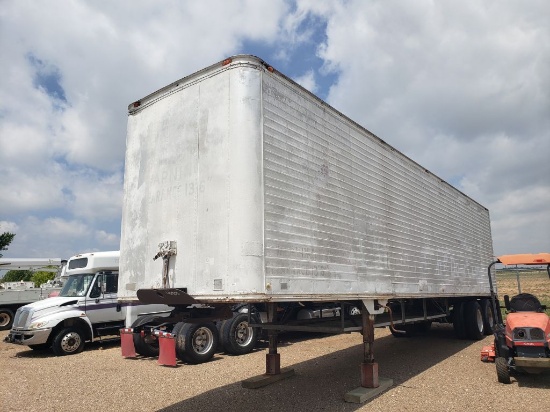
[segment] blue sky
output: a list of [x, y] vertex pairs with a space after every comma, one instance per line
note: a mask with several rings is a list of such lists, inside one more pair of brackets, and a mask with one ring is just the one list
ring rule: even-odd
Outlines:
[[80, 252], [119, 248], [125, 137], [128, 104], [178, 79], [233, 54], [257, 55], [393, 146], [490, 209], [495, 254], [550, 251], [550, 164], [547, 160], [550, 144], [550, 30], [545, 17], [550, 14], [548, 2], [534, 1], [528, 9], [519, 2], [493, 3], [466, 0], [461, 2], [341, 1], [171, 1], [119, 3], [51, 0], [47, 7], [28, 0], [5, 0], [0, 11], [0, 171], [0, 230], [17, 233], [5, 257], [68, 257]]

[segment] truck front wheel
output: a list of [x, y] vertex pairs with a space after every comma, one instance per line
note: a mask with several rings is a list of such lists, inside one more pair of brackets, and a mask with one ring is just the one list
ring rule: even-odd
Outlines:
[[0, 330], [9, 330], [11, 327], [13, 322], [13, 318], [14, 316], [12, 311], [8, 309], [4, 308], [0, 308]]
[[198, 364], [203, 363], [211, 359], [215, 353], [219, 340], [219, 334], [217, 328], [214, 323], [210, 322], [196, 324], [184, 323], [177, 332], [176, 341], [176, 352], [181, 355], [179, 357], [192, 364]]
[[82, 332], [77, 328], [73, 327], [69, 327], [62, 330], [55, 336], [52, 342], [52, 349], [53, 353], [57, 356], [62, 356], [76, 354], [82, 352], [84, 348], [84, 336]]

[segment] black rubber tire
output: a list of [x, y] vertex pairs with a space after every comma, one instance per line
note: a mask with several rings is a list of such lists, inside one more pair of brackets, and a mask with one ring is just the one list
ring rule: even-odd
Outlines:
[[505, 384], [509, 384], [511, 383], [510, 376], [510, 371], [505, 358], [503, 357], [498, 357], [495, 359], [495, 363], [496, 369], [498, 382]]
[[466, 301], [464, 309], [464, 319], [466, 330], [466, 335], [468, 339], [475, 340], [479, 340], [483, 339], [484, 335], [484, 326], [483, 317], [480, 304], [476, 301]]
[[13, 323], [14, 317], [13, 311], [9, 309], [5, 308], [0, 308], [0, 330], [10, 330]]
[[198, 324], [184, 323], [178, 332], [176, 339], [176, 353], [179, 352], [184, 361], [193, 364], [198, 364], [203, 363], [211, 359], [215, 353], [219, 342], [219, 334], [216, 325], [212, 322], [207, 322]]
[[57, 356], [73, 355], [82, 352], [84, 348], [84, 344], [85, 340], [84, 335], [81, 330], [75, 327], [70, 327], [63, 329], [58, 333], [54, 336], [52, 343], [52, 349], [53, 353]]
[[453, 305], [453, 325], [456, 337], [459, 339], [466, 339], [466, 325], [464, 319], [464, 310], [465, 302], [458, 302]]
[[50, 348], [52, 346], [48, 343], [43, 343], [45, 344], [28, 345], [30, 349], [39, 351], [41, 350], [45, 350]]
[[[232, 319], [225, 320], [220, 327], [220, 337], [222, 344], [223, 350], [228, 353], [234, 355], [240, 355], [249, 353], [255, 348], [258, 338], [258, 329], [248, 326], [248, 313], [235, 313]], [[253, 323], [258, 323], [257, 317], [253, 314], [251, 314], [251, 319]]]
[[[133, 339], [135, 351], [139, 354], [146, 357], [158, 357], [159, 353], [159, 345], [157, 336], [151, 335], [141, 336], [141, 333], [133, 333]], [[132, 328], [133, 328], [145, 325], [153, 321], [158, 316], [154, 315], [147, 315], [139, 318], [132, 324]]]
[[484, 327], [484, 335], [488, 336], [493, 334], [494, 330], [495, 321], [495, 317], [493, 313], [491, 302], [489, 299], [481, 299], [480, 302], [481, 310], [483, 319]]
[[189, 362], [189, 361], [185, 354], [185, 340], [183, 335], [180, 335], [180, 331], [186, 323], [182, 322], [179, 322], [174, 325], [171, 333], [174, 337], [176, 341], [175, 347], [176, 349], [176, 357], [183, 362]]

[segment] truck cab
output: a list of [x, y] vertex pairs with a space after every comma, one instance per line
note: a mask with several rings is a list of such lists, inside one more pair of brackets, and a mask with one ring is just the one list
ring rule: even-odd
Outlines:
[[[80, 353], [84, 348], [84, 343], [105, 336], [117, 335], [124, 326], [129, 307], [118, 304], [117, 299], [118, 285], [119, 251], [80, 254], [69, 259], [66, 271], [67, 279], [59, 295], [21, 307], [17, 310], [12, 329], [5, 340], [12, 343], [26, 345], [33, 349], [44, 349], [51, 348], [55, 355], [60, 356]], [[137, 305], [130, 309], [138, 316], [139, 312], [156, 308]]]

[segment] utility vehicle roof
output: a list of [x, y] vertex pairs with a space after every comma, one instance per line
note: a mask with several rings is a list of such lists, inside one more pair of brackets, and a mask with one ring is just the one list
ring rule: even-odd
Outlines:
[[497, 258], [499, 262], [505, 265], [541, 265], [550, 264], [550, 253], [540, 253], [536, 254], [526, 254], [504, 255]]

